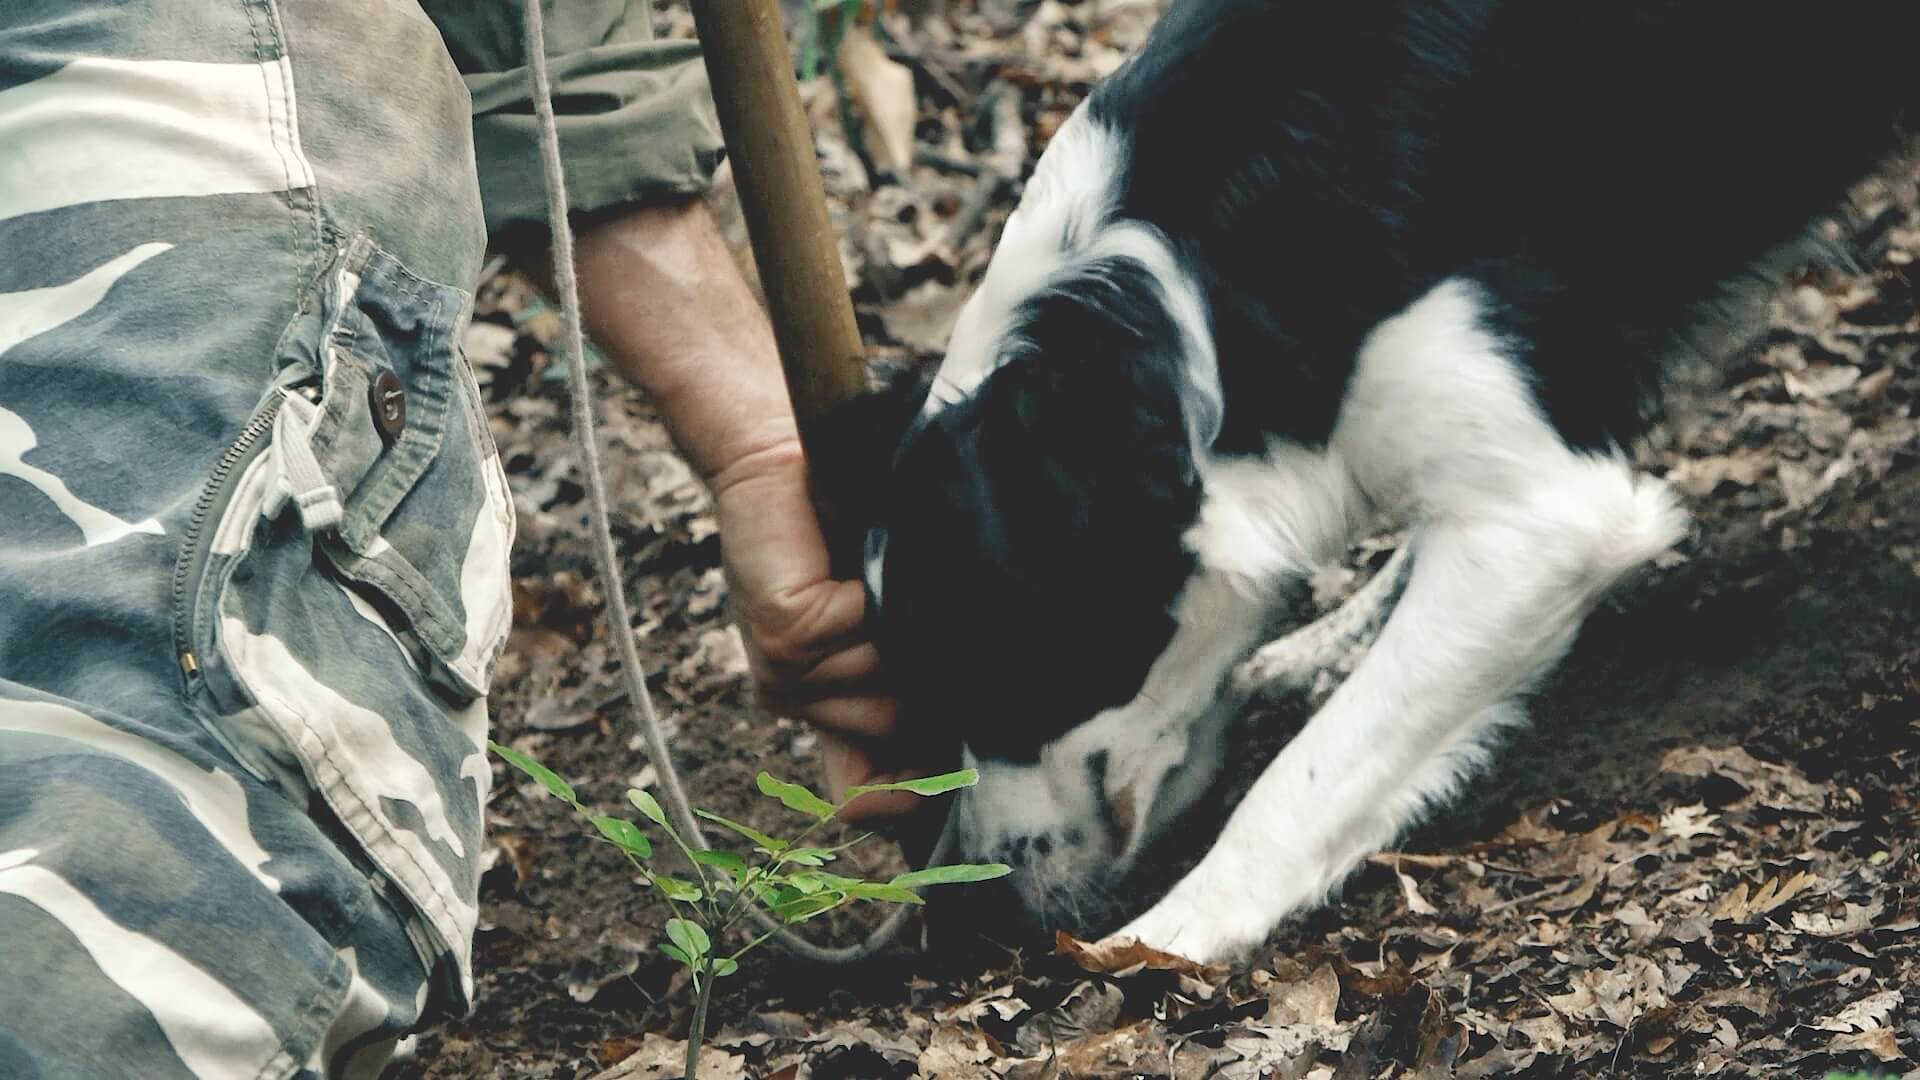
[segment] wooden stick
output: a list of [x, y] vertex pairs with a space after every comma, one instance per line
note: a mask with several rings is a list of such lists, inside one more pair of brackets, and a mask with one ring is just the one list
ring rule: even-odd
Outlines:
[[778, 0], [693, 0], [691, 7], [755, 259], [781, 356], [789, 392], [805, 438], [812, 421], [869, 389], [865, 356], [828, 211], [812, 138], [800, 100]]

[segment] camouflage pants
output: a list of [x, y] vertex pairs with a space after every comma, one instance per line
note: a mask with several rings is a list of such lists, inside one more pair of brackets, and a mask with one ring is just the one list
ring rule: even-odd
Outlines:
[[372, 1076], [424, 1017], [467, 1008], [487, 767], [485, 688], [510, 622], [506, 561], [514, 524], [501, 470], [459, 344], [484, 246], [467, 94], [434, 28], [410, 0], [7, 0], [0, 4], [0, 957], [0, 1078]]

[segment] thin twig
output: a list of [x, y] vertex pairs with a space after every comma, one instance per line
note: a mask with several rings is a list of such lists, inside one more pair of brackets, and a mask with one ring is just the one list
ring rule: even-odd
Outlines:
[[1556, 885], [1551, 886], [1480, 909], [1482, 916], [1492, 915], [1529, 901], [1548, 898], [1569, 891], [1580, 883], [1580, 879], [1576, 877]]
[[915, 155], [915, 163], [942, 171], [977, 177], [983, 170], [982, 164], [976, 160], [960, 157], [929, 149], [919, 149]]
[[887, 35], [889, 42], [885, 50], [890, 59], [908, 66], [926, 77], [927, 81], [938, 91], [938, 96], [954, 107], [965, 108], [969, 95], [954, 75], [938, 62], [918, 49], [903, 44], [890, 31]]

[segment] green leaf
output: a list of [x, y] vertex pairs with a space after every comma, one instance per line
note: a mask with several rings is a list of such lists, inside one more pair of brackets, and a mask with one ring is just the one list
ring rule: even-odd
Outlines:
[[746, 860], [735, 852], [715, 849], [711, 850], [695, 850], [694, 860], [705, 865], [716, 867], [735, 875], [745, 874], [747, 867]]
[[859, 899], [874, 901], [924, 905], [925, 900], [909, 888], [888, 883], [868, 882], [860, 882], [848, 889], [849, 894]]
[[704, 899], [704, 894], [700, 887], [691, 882], [665, 875], [655, 875], [655, 880], [669, 899], [679, 901], [692, 903]]
[[818, 51], [818, 16], [806, 20], [803, 29], [802, 47], [797, 62], [800, 80], [812, 79], [816, 74]]
[[976, 770], [966, 769], [935, 776], [905, 781], [867, 785], [859, 785], [849, 788], [846, 796], [848, 800], [865, 793], [892, 791], [905, 791], [924, 796], [934, 796], [977, 784], [979, 776]]
[[669, 827], [666, 815], [657, 800], [649, 793], [641, 789], [634, 788], [627, 791], [627, 798], [647, 819], [663, 827]]
[[834, 853], [826, 849], [816, 848], [806, 848], [792, 850], [785, 855], [785, 861], [790, 864], [808, 867], [818, 867], [835, 858]]
[[847, 898], [847, 894], [833, 891], [826, 891], [800, 897], [771, 908], [773, 914], [787, 924], [797, 923], [816, 916], [840, 905]]
[[712, 973], [715, 977], [723, 977], [731, 975], [738, 971], [739, 965], [735, 960], [728, 958], [718, 958], [714, 962]]
[[1004, 864], [957, 864], [932, 868], [900, 874], [893, 878], [888, 884], [911, 888], [942, 884], [972, 883], [996, 879], [1011, 874], [1011, 867]]
[[693, 959], [686, 953], [675, 945], [663, 943], [659, 946], [662, 952], [691, 969], [695, 966]]
[[706, 931], [696, 923], [682, 918], [674, 918], [667, 922], [665, 928], [669, 939], [689, 956], [697, 958], [705, 955], [711, 950], [711, 941]]
[[707, 810], [695, 810], [696, 815], [719, 824], [755, 843], [759, 848], [776, 854], [787, 849], [789, 845], [750, 827], [731, 820]]
[[489, 747], [498, 755], [519, 770], [542, 784], [549, 791], [567, 803], [577, 805], [578, 800], [572, 785], [528, 755], [489, 740]]
[[815, 873], [801, 872], [789, 876], [786, 883], [799, 894], [808, 895], [819, 892], [829, 886]]
[[652, 852], [650, 842], [637, 826], [626, 820], [609, 816], [593, 816], [592, 822], [602, 835], [623, 849], [642, 859], [650, 858]]
[[801, 785], [779, 780], [763, 771], [757, 775], [756, 782], [761, 794], [778, 799], [789, 809], [823, 820], [832, 816], [837, 808]]

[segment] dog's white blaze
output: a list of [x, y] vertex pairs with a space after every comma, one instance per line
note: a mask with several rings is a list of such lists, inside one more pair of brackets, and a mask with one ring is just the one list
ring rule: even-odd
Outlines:
[[1181, 396], [1184, 417], [1196, 456], [1205, 456], [1219, 435], [1224, 415], [1224, 393], [1221, 385], [1207, 304], [1199, 286], [1185, 269], [1162, 233], [1151, 226], [1137, 221], [1112, 221], [1101, 227], [1081, 258], [1088, 260], [1119, 256], [1142, 262], [1160, 288], [1165, 309], [1181, 332], [1184, 384]]
[[1186, 418], [1197, 448], [1203, 450], [1217, 437], [1224, 408], [1206, 304], [1203, 295], [1160, 232], [1145, 223], [1112, 218], [1127, 150], [1123, 137], [1090, 117], [1083, 102], [1059, 129], [1038, 162], [1021, 201], [1007, 221], [983, 279], [962, 308], [922, 412], [929, 416], [972, 395], [1002, 361], [1016, 309], [1061, 272], [1086, 261], [1114, 256], [1132, 257], [1144, 264], [1161, 287], [1165, 307], [1182, 333], [1187, 372]]
[[961, 309], [923, 410], [929, 415], [970, 396], [999, 364], [1014, 310], [1072, 259], [1109, 212], [1125, 156], [1119, 138], [1106, 127], [1089, 120], [1084, 101], [1058, 130], [1036, 164], [1023, 197], [1006, 222], [981, 283]]

